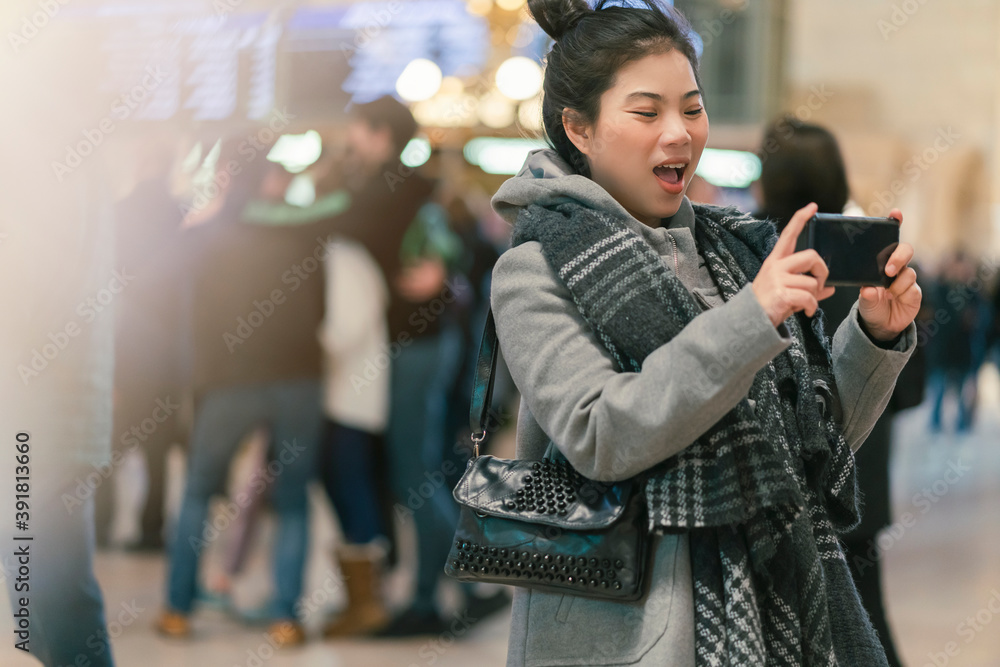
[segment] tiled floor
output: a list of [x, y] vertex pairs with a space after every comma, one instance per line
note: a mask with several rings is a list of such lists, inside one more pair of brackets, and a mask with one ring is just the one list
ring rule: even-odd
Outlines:
[[[888, 608], [901, 653], [909, 667], [997, 667], [1000, 663], [1000, 614], [992, 610], [1000, 610], [1000, 463], [1000, 380], [992, 367], [982, 376], [983, 398], [979, 421], [971, 436], [932, 435], [927, 432], [927, 405], [902, 414], [897, 421], [893, 470], [893, 494], [896, 517], [908, 512], [914, 519], [882, 536]], [[156, 636], [149, 628], [162, 601], [163, 558], [102, 552], [97, 559], [98, 576], [104, 586], [109, 618], [114, 619], [126, 604], [138, 609], [138, 618], [123, 625], [110, 625], [118, 662], [125, 667], [262, 667], [349, 667], [498, 666], [504, 663], [508, 613], [503, 613], [467, 633], [396, 642], [311, 642], [304, 648], [273, 656], [259, 629], [246, 629], [214, 610], [197, 615], [198, 636], [190, 642], [167, 641]], [[341, 602], [336, 575], [324, 554], [332, 538], [323, 513], [316, 517], [317, 534], [310, 560], [307, 593], [316, 608], [306, 619], [315, 630], [326, 610]], [[237, 592], [240, 604], [251, 604], [266, 594], [266, 554], [257, 554]], [[0, 647], [0, 666], [17, 667], [35, 664], [4, 642]], [[401, 603], [411, 582], [400, 572], [390, 581], [394, 603]], [[0, 618], [0, 637], [9, 636], [9, 618]], [[445, 599], [454, 605], [455, 591], [445, 591]], [[267, 542], [269, 530], [262, 531], [260, 543]]]

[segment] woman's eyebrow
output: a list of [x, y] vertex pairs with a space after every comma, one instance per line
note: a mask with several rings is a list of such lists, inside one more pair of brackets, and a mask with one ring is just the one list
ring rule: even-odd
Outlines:
[[[626, 96], [626, 101], [631, 101], [637, 98], [647, 98], [661, 103], [664, 99], [663, 96], [657, 93], [645, 91], [635, 91]], [[684, 94], [681, 99], [684, 100], [700, 95], [702, 91], [695, 89]]]

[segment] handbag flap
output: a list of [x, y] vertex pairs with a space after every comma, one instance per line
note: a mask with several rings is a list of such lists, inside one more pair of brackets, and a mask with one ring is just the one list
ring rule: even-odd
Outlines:
[[489, 455], [483, 455], [471, 460], [465, 472], [454, 489], [453, 496], [458, 503], [480, 514], [536, 523], [574, 530], [596, 530], [606, 528], [622, 517], [636, 484], [630, 480], [612, 483], [595, 481], [583, 477], [564, 461], [541, 461], [500, 459]]

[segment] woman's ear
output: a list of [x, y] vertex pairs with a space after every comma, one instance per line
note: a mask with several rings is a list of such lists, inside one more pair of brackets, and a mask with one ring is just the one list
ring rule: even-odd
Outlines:
[[579, 113], [574, 110], [564, 107], [562, 115], [562, 123], [567, 136], [580, 152], [589, 156], [591, 144], [593, 140], [591, 128], [585, 123]]

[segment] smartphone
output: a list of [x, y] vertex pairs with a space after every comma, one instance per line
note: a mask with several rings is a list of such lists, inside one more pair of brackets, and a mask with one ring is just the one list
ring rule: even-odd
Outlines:
[[870, 285], [888, 287], [893, 279], [885, 275], [886, 264], [899, 243], [899, 222], [892, 218], [856, 217], [832, 214], [816, 214], [808, 221], [805, 232], [807, 248], [816, 250], [829, 269], [826, 285], [857, 286]]

